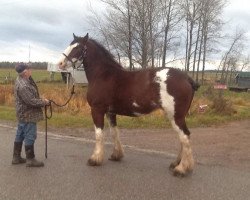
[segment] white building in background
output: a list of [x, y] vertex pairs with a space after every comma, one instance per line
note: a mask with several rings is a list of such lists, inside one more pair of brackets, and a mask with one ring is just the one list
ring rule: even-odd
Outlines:
[[79, 84], [83, 84], [87, 85], [88, 83], [86, 76], [86, 74], [84, 70], [84, 68], [80, 68], [76, 69], [70, 68], [66, 70], [61, 70], [58, 65], [52, 63], [48, 63], [47, 70], [48, 71], [52, 73], [65, 73], [65, 74], [67, 77], [67, 84], [74, 83], [72, 82]]

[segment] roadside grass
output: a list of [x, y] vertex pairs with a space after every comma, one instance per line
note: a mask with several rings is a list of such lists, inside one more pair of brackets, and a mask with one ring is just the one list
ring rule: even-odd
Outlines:
[[[187, 121], [188, 127], [206, 127], [214, 125], [218, 125], [226, 123], [231, 121], [240, 120], [250, 119], [250, 108], [239, 107], [236, 113], [230, 116], [216, 115], [212, 112], [208, 113], [188, 115], [186, 119]], [[157, 111], [152, 114], [134, 118], [123, 116], [118, 116], [117, 119], [118, 126], [121, 128], [170, 128], [171, 126], [170, 122], [161, 111]], [[63, 112], [53, 112], [53, 117], [47, 121], [50, 126], [61, 128], [65, 127], [80, 128], [93, 128], [93, 124], [92, 119], [90, 114], [76, 113], [78, 114], [69, 114], [70, 112], [65, 111]], [[15, 111], [14, 107], [4, 106], [0, 106], [0, 119], [12, 121], [16, 121]], [[107, 121], [105, 118], [105, 127], [109, 127]], [[40, 124], [43, 126], [43, 123]]]
[[[186, 119], [188, 127], [202, 127], [222, 124], [230, 121], [250, 119], [250, 93], [240, 93], [232, 92], [227, 90], [223, 91], [214, 90], [212, 86], [206, 85], [208, 86], [201, 86], [195, 94], [195, 96], [189, 112]], [[87, 88], [80, 85], [75, 85], [75, 94], [67, 106], [60, 108], [53, 105], [53, 117], [49, 121], [49, 125], [55, 127], [77, 127], [92, 128], [93, 125], [90, 108], [86, 100], [86, 94]], [[60, 73], [56, 75], [57, 77], [55, 81], [49, 81], [49, 72], [42, 70], [33, 70], [33, 79], [37, 82], [41, 98], [42, 97], [53, 100], [59, 104], [64, 104], [70, 95], [71, 89], [66, 86], [60, 79]], [[117, 116], [117, 122], [119, 127], [124, 128], [168, 128], [171, 126], [169, 121], [162, 111], [158, 110], [149, 115], [147, 115], [135, 118], [121, 116]], [[6, 84], [0, 84], [0, 119], [4, 120], [15, 121], [16, 119], [15, 115], [13, 91], [13, 82]], [[199, 105], [207, 105], [204, 112], [199, 112]], [[5, 73], [6, 74], [6, 70], [0, 69], [0, 76]], [[12, 71], [7, 73], [11, 73], [16, 76], [14, 69]], [[104, 121], [107, 127], [107, 120]]]
[[[17, 77], [17, 73], [14, 68], [1, 68], [0, 71], [0, 84], [13, 83], [13, 82], [16, 78]], [[36, 69], [32, 69], [32, 75], [33, 79], [37, 82], [43, 82], [50, 81], [50, 72], [45, 70]], [[59, 73], [55, 73], [54, 76], [54, 81], [60, 81], [61, 79], [61, 74]]]
[[16, 115], [14, 107], [2, 106], [0, 106], [0, 119], [5, 120], [11, 121], [15, 121], [16, 119]]

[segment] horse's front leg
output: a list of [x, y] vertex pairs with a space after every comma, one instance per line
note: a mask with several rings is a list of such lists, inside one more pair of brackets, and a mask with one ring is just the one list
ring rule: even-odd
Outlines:
[[110, 131], [112, 135], [114, 144], [113, 153], [112, 153], [110, 158], [109, 159], [113, 161], [119, 161], [123, 158], [124, 154], [124, 152], [123, 148], [121, 144], [119, 135], [120, 135], [118, 127], [117, 129], [116, 115], [114, 114], [109, 113], [108, 112], [107, 117], [109, 121], [110, 127]]
[[95, 134], [96, 142], [95, 147], [93, 153], [90, 158], [89, 157], [88, 164], [91, 166], [98, 166], [102, 164], [104, 157], [104, 135], [103, 131], [104, 125], [104, 116], [105, 112], [100, 109], [98, 109], [92, 108], [91, 111], [92, 116], [94, 124], [95, 124]]

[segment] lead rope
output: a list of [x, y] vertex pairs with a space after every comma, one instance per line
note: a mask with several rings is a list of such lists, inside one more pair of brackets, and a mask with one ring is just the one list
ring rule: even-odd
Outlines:
[[[71, 99], [73, 95], [74, 93], [75, 95], [74, 86], [74, 78], [73, 80], [73, 86], [71, 92], [70, 98], [67, 100], [65, 104], [61, 105], [56, 103], [55, 101], [51, 100], [50, 99], [49, 105], [45, 105], [44, 110], [45, 108], [45, 157], [47, 160], [47, 146], [48, 148], [47, 141], [47, 128], [48, 122], [47, 124], [48, 119], [51, 119], [52, 117], [53, 110], [52, 109], [52, 103], [59, 107], [63, 107], [67, 105]], [[74, 62], [70, 59], [69, 58], [66, 54], [63, 53], [64, 56], [72, 63], [73, 71], [73, 77], [74, 75], [74, 70], [77, 69], [75, 65], [76, 61]], [[84, 58], [83, 59], [86, 57], [86, 53], [87, 49], [86, 45], [84, 45], [83, 52], [80, 58]], [[49, 106], [50, 115], [48, 115], [47, 111], [48, 109]]]
[[[51, 119], [53, 114], [52, 103], [57, 106], [59, 107], [63, 107], [67, 105], [70, 101], [75, 93], [74, 88], [74, 82], [71, 90], [71, 94], [69, 98], [65, 103], [61, 105], [52, 100], [49, 100], [49, 104], [44, 106], [45, 114], [45, 157], [47, 160], [48, 145], [47, 141], [48, 137], [47, 138], [48, 123], [48, 119]], [[49, 115], [48, 112], [48, 108], [49, 110]]]

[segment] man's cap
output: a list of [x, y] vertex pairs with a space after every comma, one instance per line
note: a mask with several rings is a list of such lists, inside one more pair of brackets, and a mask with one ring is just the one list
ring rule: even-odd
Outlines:
[[23, 63], [19, 63], [21, 64], [16, 65], [15, 69], [17, 73], [21, 73], [26, 69], [28, 69], [28, 65], [27, 65]]

